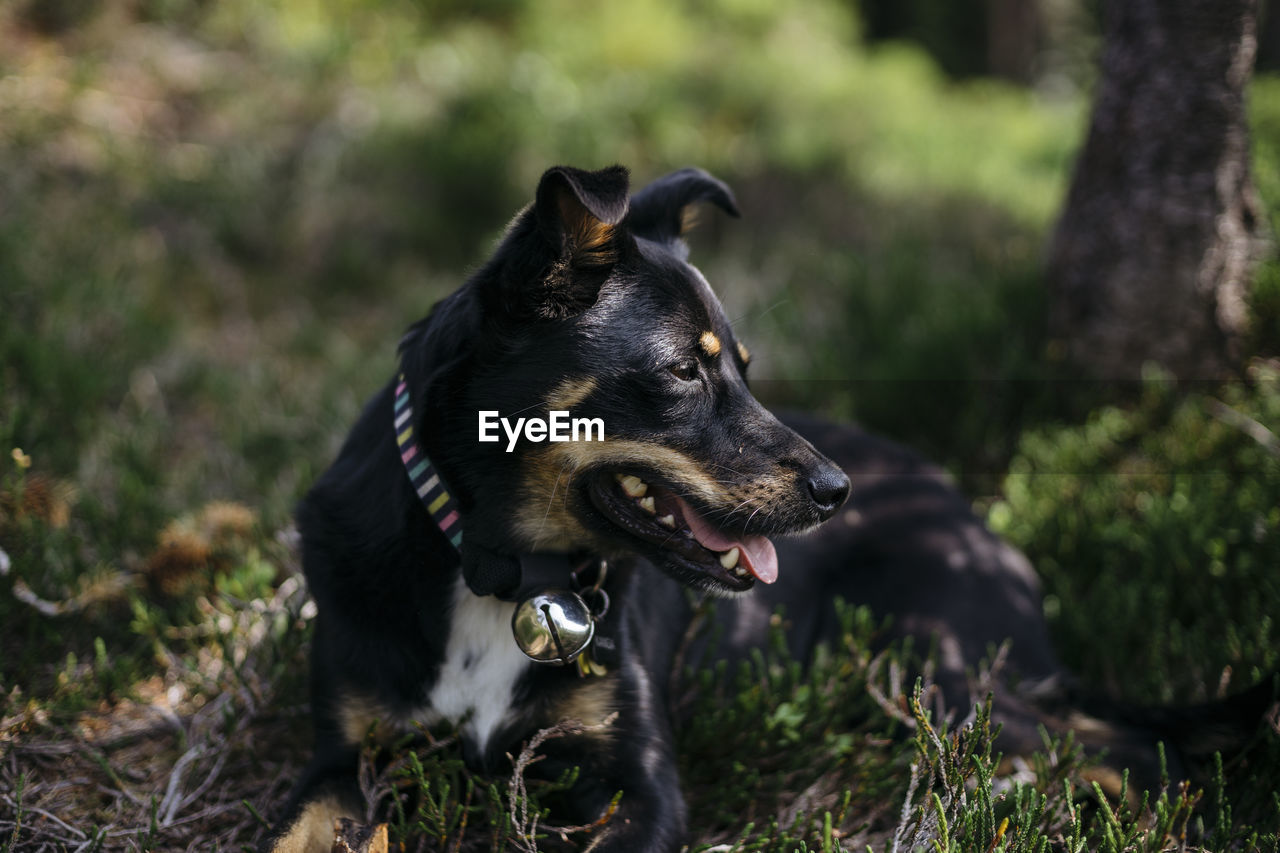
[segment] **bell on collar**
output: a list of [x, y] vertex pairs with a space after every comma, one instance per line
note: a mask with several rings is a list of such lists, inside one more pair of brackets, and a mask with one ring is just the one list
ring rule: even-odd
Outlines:
[[525, 655], [537, 663], [569, 664], [588, 647], [593, 639], [595, 627], [591, 611], [581, 596], [569, 590], [553, 588], [538, 592], [518, 602], [512, 620], [512, 630], [518, 646]]

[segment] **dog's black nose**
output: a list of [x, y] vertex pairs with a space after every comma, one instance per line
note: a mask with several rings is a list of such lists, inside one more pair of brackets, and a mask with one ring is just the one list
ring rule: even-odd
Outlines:
[[810, 476], [807, 483], [809, 495], [825, 519], [830, 517], [847, 499], [851, 487], [850, 480], [841, 469], [833, 465], [826, 465]]

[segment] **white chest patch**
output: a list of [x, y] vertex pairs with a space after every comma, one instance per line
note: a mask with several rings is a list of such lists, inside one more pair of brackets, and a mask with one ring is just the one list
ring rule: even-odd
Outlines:
[[463, 579], [459, 578], [454, 589], [454, 603], [445, 655], [438, 677], [428, 696], [429, 707], [421, 717], [428, 726], [444, 719], [456, 723], [464, 719], [461, 732], [484, 751], [492, 734], [508, 719], [516, 682], [531, 664], [515, 643], [511, 629], [512, 617], [516, 604], [491, 597], [480, 597], [471, 592]]

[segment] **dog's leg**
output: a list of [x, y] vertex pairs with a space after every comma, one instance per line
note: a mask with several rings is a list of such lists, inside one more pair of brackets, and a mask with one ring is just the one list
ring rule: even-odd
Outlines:
[[[620, 667], [620, 681], [614, 686], [618, 718], [601, 732], [548, 745], [549, 768], [580, 767], [580, 777], [571, 792], [576, 817], [581, 823], [602, 822], [585, 840], [583, 849], [599, 853], [667, 853], [678, 850], [686, 840], [686, 806], [682, 796], [674, 752], [674, 738], [665, 709], [665, 684], [658, 684], [640, 660], [635, 657]], [[608, 814], [609, 805], [617, 793], [622, 792], [615, 812]]]
[[336, 821], [341, 818], [361, 820], [364, 812], [361, 796], [356, 782], [357, 752], [345, 748], [326, 753], [318, 753], [305, 771], [273, 832], [261, 848], [262, 853], [329, 853], [333, 845]]
[[[617, 775], [609, 779], [622, 794], [617, 810], [596, 833], [584, 849], [593, 853], [668, 853], [679, 850], [684, 843], [687, 830], [686, 806], [681, 793], [674, 758], [667, 742], [650, 742], [635, 756], [619, 761], [615, 771]], [[605, 793], [610, 785], [597, 782], [593, 786], [597, 795]]]

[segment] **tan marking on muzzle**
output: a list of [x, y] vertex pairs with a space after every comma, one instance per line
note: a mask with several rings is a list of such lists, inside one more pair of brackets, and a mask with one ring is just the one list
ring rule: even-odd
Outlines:
[[661, 472], [671, 488], [685, 498], [691, 498], [710, 506], [733, 506], [736, 502], [734, 492], [705, 471], [698, 462], [684, 453], [662, 445], [637, 440], [606, 437], [605, 441], [553, 443], [535, 451], [528, 458], [521, 490], [522, 500], [512, 527], [528, 547], [549, 550], [590, 546], [594, 539], [570, 510], [569, 486], [578, 472], [585, 468], [606, 468], [624, 473], [632, 470]]
[[741, 342], [737, 342], [737, 351], [744, 364], [746, 364], [750, 362], [751, 355], [747, 347]]
[[699, 339], [699, 344], [702, 349], [709, 357], [714, 358], [719, 355], [722, 347], [720, 339], [711, 331], [709, 330], [702, 333]]
[[596, 390], [598, 384], [596, 378], [591, 376], [568, 378], [560, 382], [547, 397], [546, 406], [548, 411], [569, 411], [576, 407]]

